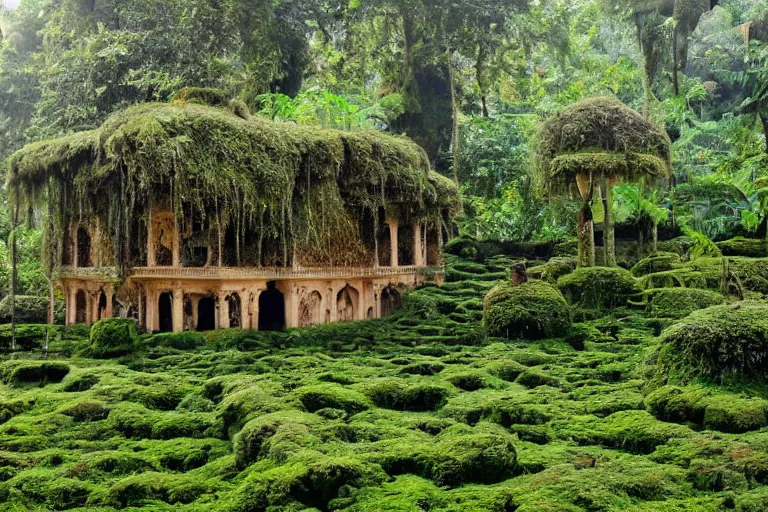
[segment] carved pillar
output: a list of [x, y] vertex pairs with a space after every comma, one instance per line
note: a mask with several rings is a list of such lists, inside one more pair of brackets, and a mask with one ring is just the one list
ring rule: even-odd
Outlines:
[[65, 283], [64, 286], [64, 291], [66, 303], [65, 308], [65, 325], [73, 325], [74, 313], [76, 306], [75, 301], [75, 297], [73, 293], [72, 287]]
[[193, 329], [198, 330], [199, 308], [199, 304], [201, 297], [193, 294], [190, 298], [192, 313], [192, 323]]
[[220, 292], [217, 297], [218, 321], [217, 329], [222, 329], [229, 328], [229, 310], [228, 303], [225, 299], [225, 295], [224, 292]]
[[139, 289], [138, 303], [137, 307], [139, 326], [147, 330], [147, 324], [145, 316], [144, 318], [145, 300], [144, 291], [141, 289]]
[[336, 297], [337, 291], [335, 287], [329, 285], [328, 290], [329, 297], [328, 298], [328, 307], [330, 310], [330, 322], [334, 323], [338, 321], [337, 301]]
[[183, 291], [180, 287], [173, 290], [172, 318], [173, 330], [175, 332], [182, 332], [184, 329], [184, 310]]
[[113, 301], [114, 293], [110, 286], [105, 293], [107, 301], [105, 313], [105, 318], [111, 318], [114, 316], [113, 305]]
[[94, 300], [93, 293], [94, 292], [88, 291], [86, 293], [86, 325], [92, 325], [97, 317], [97, 311], [94, 311], [94, 307], [98, 308], [98, 301]]
[[414, 265], [417, 267], [424, 267], [423, 249], [421, 231], [421, 225], [418, 221], [413, 224], [413, 243]]
[[398, 244], [398, 221], [391, 219], [386, 223], [389, 227], [390, 231], [390, 267], [398, 267], [399, 263]]
[[156, 251], [154, 231], [152, 209], [151, 204], [148, 212], [147, 225], [147, 267], [156, 267]]
[[146, 291], [146, 327], [147, 331], [152, 332], [159, 330], [157, 304], [157, 291], [151, 288]]
[[251, 328], [258, 331], [259, 315], [259, 301], [260, 295], [263, 290], [257, 287], [250, 295], [249, 302], [250, 300], [250, 307], [252, 319]]
[[251, 320], [249, 306], [249, 298], [250, 294], [247, 290], [243, 290], [240, 294], [240, 304], [241, 328], [245, 329], [249, 329], [251, 326]]

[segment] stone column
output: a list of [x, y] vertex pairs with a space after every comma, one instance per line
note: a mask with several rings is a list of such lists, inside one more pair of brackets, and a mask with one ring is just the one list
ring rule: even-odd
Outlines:
[[334, 323], [338, 321], [337, 300], [336, 296], [338, 292], [334, 286], [330, 286], [328, 289], [328, 293], [329, 295], [327, 303], [331, 313], [330, 316], [330, 322]]
[[251, 305], [251, 313], [252, 315], [251, 328], [258, 331], [259, 313], [259, 299], [263, 289], [257, 289], [252, 292], [250, 297]]
[[192, 312], [192, 324], [194, 329], [197, 330], [198, 326], [199, 314], [199, 304], [201, 297], [196, 295], [190, 297]]
[[414, 265], [418, 267], [424, 267], [423, 257], [423, 253], [421, 231], [421, 224], [417, 222], [413, 224], [413, 245]]
[[97, 319], [97, 311], [95, 315], [94, 306], [98, 308], [98, 301], [94, 301], [93, 297], [92, 292], [88, 291], [86, 293], [86, 324], [90, 326], [94, 323], [96, 317]]
[[182, 332], [184, 329], [184, 311], [183, 290], [179, 288], [173, 290], [172, 316], [173, 332]]
[[251, 326], [251, 318], [249, 312], [249, 298], [250, 294], [246, 289], [240, 293], [241, 324], [241, 328], [245, 329], [249, 329]]
[[73, 296], [71, 288], [66, 284], [64, 284], [65, 306], [65, 325], [72, 325], [72, 313], [75, 308], [73, 300]]
[[387, 224], [390, 230], [390, 267], [398, 267], [399, 263], [398, 244], [398, 222], [395, 220], [389, 220]]
[[139, 326], [147, 330], [147, 323], [143, 313], [144, 313], [144, 304], [146, 299], [142, 290], [140, 289], [139, 293], [137, 309], [138, 316]]
[[111, 318], [114, 316], [113, 305], [113, 301], [114, 293], [110, 288], [105, 294], [107, 301], [105, 313], [105, 318]]
[[217, 297], [218, 317], [218, 322], [217, 329], [222, 329], [229, 328], [229, 312], [228, 303], [225, 299], [224, 292], [220, 292]]
[[157, 292], [153, 289], [148, 289], [146, 293], [146, 327], [147, 331], [152, 332], [157, 331], [159, 328], [157, 320], [158, 311], [157, 310]]

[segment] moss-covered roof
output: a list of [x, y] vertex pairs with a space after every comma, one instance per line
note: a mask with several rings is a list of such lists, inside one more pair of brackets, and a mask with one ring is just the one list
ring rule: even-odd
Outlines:
[[146, 208], [154, 200], [169, 202], [180, 218], [187, 212], [220, 212], [224, 222], [263, 229], [284, 239], [302, 240], [307, 249], [318, 245], [333, 250], [327, 240], [338, 232], [348, 233], [360, 218], [360, 212], [385, 208], [391, 215], [417, 219], [448, 218], [458, 209], [459, 201], [457, 185], [432, 170], [425, 152], [411, 140], [370, 131], [344, 132], [250, 117], [244, 119], [226, 109], [177, 100], [170, 104], [148, 103], [134, 106], [111, 116], [97, 129], [28, 145], [11, 157], [8, 181], [9, 195], [23, 207], [55, 196], [60, 218], [66, 219], [81, 214], [96, 214], [119, 231], [118, 220]]
[[537, 163], [542, 176], [551, 188], [558, 190], [568, 189], [574, 184], [576, 175], [604, 176], [614, 178], [636, 179], [643, 176], [657, 177], [664, 176], [669, 172], [670, 142], [666, 133], [656, 127], [637, 113], [613, 97], [597, 97], [580, 101], [566, 108], [546, 121], [539, 132], [536, 147]]

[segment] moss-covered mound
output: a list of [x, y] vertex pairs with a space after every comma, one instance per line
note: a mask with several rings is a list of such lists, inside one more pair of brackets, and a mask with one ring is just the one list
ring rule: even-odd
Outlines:
[[716, 306], [696, 311], [668, 328], [661, 334], [658, 358], [658, 371], [673, 378], [702, 378], [716, 381], [753, 380], [764, 382], [768, 379], [768, 303], [743, 302], [738, 304]]
[[510, 282], [499, 283], [489, 292], [484, 301], [484, 325], [490, 335], [511, 338], [538, 339], [561, 336], [565, 334], [571, 323], [571, 314], [567, 303], [559, 291], [547, 283], [532, 280], [520, 285], [516, 285]]
[[[48, 297], [26, 296], [17, 295], [15, 298], [15, 319], [17, 323], [47, 323], [49, 303]], [[12, 314], [11, 299], [10, 295], [0, 299], [0, 323], [10, 323]]]
[[654, 273], [668, 271], [678, 268], [682, 265], [680, 257], [677, 253], [664, 252], [660, 252], [651, 256], [641, 259], [629, 270], [634, 276], [638, 277]]
[[566, 108], [546, 121], [540, 130], [536, 146], [539, 167], [546, 182], [554, 189], [567, 190], [574, 184], [576, 175], [590, 174], [596, 176], [636, 178], [642, 176], [662, 176], [667, 174], [669, 169], [670, 145], [667, 135], [637, 113], [613, 97], [597, 97], [583, 100]]
[[647, 311], [649, 316], [661, 318], [683, 318], [694, 311], [722, 304], [726, 301], [723, 295], [717, 292], [709, 290], [689, 288], [664, 288], [662, 289], [648, 290], [649, 299], [647, 305]]
[[140, 214], [152, 204], [166, 204], [182, 222], [202, 222], [201, 236], [208, 236], [208, 231], [230, 230], [238, 243], [247, 238], [265, 241], [238, 248], [241, 258], [255, 265], [261, 264], [262, 251], [272, 247], [282, 265], [289, 263], [289, 248], [307, 264], [360, 264], [372, 262], [372, 244], [361, 229], [361, 219], [368, 218], [367, 229], [377, 230], [379, 222], [372, 222], [382, 208], [405, 224], [418, 220], [441, 224], [458, 208], [458, 189], [452, 181], [431, 170], [426, 153], [410, 140], [369, 131], [350, 133], [272, 121], [258, 117], [243, 119], [226, 109], [199, 103], [220, 103], [215, 91], [183, 90], [172, 104], [149, 103], [133, 106], [110, 117], [96, 130], [73, 134], [59, 139], [32, 143], [13, 155], [7, 182], [11, 200], [19, 203], [22, 212], [45, 196], [54, 202], [57, 232], [48, 237], [61, 246], [69, 220], [99, 216], [104, 233], [110, 235], [119, 267], [132, 255], [132, 238], [137, 231]]
[[123, 355], [131, 352], [134, 348], [138, 338], [138, 334], [136, 322], [132, 319], [114, 318], [109, 318], [98, 321], [92, 326], [90, 334], [90, 351], [93, 356], [98, 357], [111, 357]]
[[715, 243], [724, 256], [735, 256], [758, 257], [763, 257], [768, 256], [768, 242], [764, 239], [750, 239], [742, 237], [735, 237], [735, 238]]
[[629, 271], [616, 267], [592, 267], [578, 269], [574, 272], [558, 279], [557, 286], [569, 302], [587, 308], [608, 309], [626, 305], [631, 297], [640, 292], [638, 283]]

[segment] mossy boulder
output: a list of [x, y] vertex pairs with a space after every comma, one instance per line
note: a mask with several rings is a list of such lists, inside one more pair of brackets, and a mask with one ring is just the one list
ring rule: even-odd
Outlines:
[[508, 338], [540, 339], [563, 336], [571, 325], [571, 313], [568, 305], [561, 293], [554, 287], [544, 282], [532, 280], [519, 285], [508, 282], [498, 283], [486, 296], [484, 302], [484, 325], [490, 335]]
[[629, 271], [618, 267], [588, 267], [578, 269], [574, 272], [559, 278], [557, 284], [564, 297], [571, 303], [585, 308], [602, 309], [611, 309], [617, 307], [625, 306], [631, 298], [639, 293], [640, 289], [636, 279]]
[[430, 411], [439, 408], [451, 394], [450, 387], [442, 384], [426, 382], [411, 383], [406, 380], [398, 379], [379, 379], [367, 385], [365, 391], [368, 396], [377, 406], [389, 409], [408, 411]]
[[668, 252], [659, 252], [651, 256], [642, 259], [635, 264], [630, 270], [633, 275], [638, 277], [654, 273], [672, 270], [681, 266], [681, 259], [679, 254]]
[[664, 330], [660, 338], [657, 370], [661, 375], [684, 379], [701, 378], [715, 381], [744, 380], [753, 380], [764, 382], [768, 379], [768, 303], [742, 302], [737, 304], [716, 306], [696, 311]]
[[146, 343], [150, 346], [162, 346], [180, 350], [192, 350], [198, 347], [206, 344], [206, 338], [202, 333], [194, 331], [185, 331], [176, 333], [161, 333], [153, 335]]
[[735, 237], [735, 238], [715, 243], [724, 256], [736, 256], [755, 257], [755, 258], [768, 256], [768, 241], [765, 239], [750, 239], [742, 237]]
[[25, 360], [23, 361], [10, 361], [3, 363], [0, 367], [0, 378], [2, 378], [3, 383], [14, 386], [20, 386], [32, 384], [36, 385], [43, 386], [49, 383], [57, 383], [62, 381], [65, 376], [69, 373], [70, 367], [66, 363], [53, 361], [41, 361]]
[[274, 459], [283, 460], [289, 455], [313, 444], [320, 444], [320, 439], [311, 433], [311, 429], [315, 427], [323, 421], [319, 416], [295, 411], [288, 411], [269, 414], [254, 419], [246, 423], [234, 439], [233, 448], [235, 455], [237, 468], [241, 469], [263, 458], [270, 457]]
[[296, 391], [296, 396], [308, 412], [315, 412], [321, 409], [332, 408], [343, 410], [351, 415], [360, 412], [369, 408], [371, 404], [367, 397], [361, 393], [337, 384], [330, 383], [303, 387]]
[[542, 280], [554, 285], [558, 278], [574, 271], [577, 266], [577, 258], [573, 257], [555, 257], [544, 263], [534, 266], [528, 270], [528, 274], [529, 278]]
[[709, 290], [690, 288], [665, 288], [645, 292], [650, 296], [647, 305], [647, 312], [649, 316], [663, 318], [673, 318], [677, 319], [685, 317], [694, 311], [722, 304], [725, 302], [725, 297], [717, 292]]
[[107, 358], [119, 356], [127, 354], [133, 351], [136, 345], [138, 338], [138, 332], [136, 323], [133, 319], [115, 318], [109, 318], [98, 321], [92, 326], [90, 334], [90, 354], [96, 357]]

